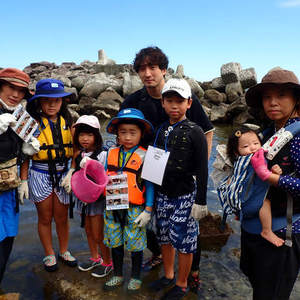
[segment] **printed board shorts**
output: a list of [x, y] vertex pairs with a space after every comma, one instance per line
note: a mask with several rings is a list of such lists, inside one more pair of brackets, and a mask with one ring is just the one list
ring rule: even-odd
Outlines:
[[[51, 180], [50, 176], [48, 172], [40, 172], [35, 170], [31, 168], [29, 172], [29, 178], [28, 182], [29, 190], [29, 199], [35, 203], [37, 203], [41, 202], [51, 195], [53, 192]], [[59, 187], [54, 189], [54, 191], [58, 198], [60, 203], [67, 205], [69, 204], [70, 196], [66, 192], [64, 188], [59, 186]], [[62, 178], [60, 180], [60, 184], [61, 182], [67, 173], [63, 173]]]
[[112, 211], [104, 210], [104, 242], [107, 247], [111, 248], [115, 248], [124, 245], [125, 249], [132, 252], [141, 251], [145, 249], [147, 245], [146, 231], [146, 227], [139, 227], [133, 222], [145, 208], [142, 206], [130, 206], [127, 210], [127, 224], [122, 228], [119, 222], [115, 222]]
[[172, 198], [169, 198], [168, 196], [158, 192], [156, 198], [156, 211], [157, 233], [159, 244], [170, 244], [181, 253], [195, 253], [197, 248], [197, 237], [199, 233], [199, 229], [198, 224], [191, 215], [191, 210], [195, 200], [195, 192], [188, 194]]
[[73, 200], [75, 200], [76, 206], [76, 211], [80, 214], [82, 214], [84, 205], [86, 207], [85, 210], [85, 214], [86, 216], [90, 216], [103, 215], [104, 213], [104, 201], [106, 200], [98, 200], [92, 203], [86, 204], [78, 199], [73, 193]]

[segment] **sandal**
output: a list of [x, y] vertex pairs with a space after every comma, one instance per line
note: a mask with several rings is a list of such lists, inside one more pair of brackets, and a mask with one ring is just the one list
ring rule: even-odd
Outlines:
[[67, 251], [62, 254], [58, 254], [58, 258], [65, 264], [71, 267], [75, 267], [77, 266], [77, 262], [76, 258], [71, 255], [69, 251]]
[[128, 284], [128, 288], [127, 286], [128, 291], [133, 292], [137, 291], [141, 288], [142, 282], [141, 280], [133, 278], [131, 278]]
[[103, 289], [106, 291], [110, 291], [115, 289], [119, 287], [123, 284], [123, 277], [119, 276], [113, 276], [110, 280], [105, 283]]
[[44, 267], [46, 271], [51, 272], [56, 271], [58, 267], [57, 264], [56, 258], [55, 255], [49, 255], [45, 257], [44, 256], [43, 261]]

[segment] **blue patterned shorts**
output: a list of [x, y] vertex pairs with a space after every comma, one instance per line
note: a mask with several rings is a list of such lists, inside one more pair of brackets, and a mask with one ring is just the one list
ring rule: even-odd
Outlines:
[[119, 222], [115, 222], [112, 211], [104, 210], [104, 242], [107, 247], [112, 248], [118, 247], [124, 245], [125, 249], [132, 252], [141, 251], [145, 249], [147, 245], [146, 231], [146, 227], [139, 227], [133, 222], [145, 208], [142, 206], [130, 206], [127, 210], [127, 224], [122, 228]]
[[156, 199], [156, 206], [157, 228], [158, 232], [157, 236], [160, 244], [170, 244], [181, 253], [192, 253], [196, 252], [197, 244], [197, 237], [199, 233], [198, 224], [191, 215], [191, 209], [195, 199], [195, 192], [174, 198], [168, 198], [168, 196], [158, 192]]

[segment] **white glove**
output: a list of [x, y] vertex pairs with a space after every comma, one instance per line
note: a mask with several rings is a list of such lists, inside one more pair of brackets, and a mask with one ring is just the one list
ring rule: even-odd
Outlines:
[[147, 225], [151, 218], [151, 212], [149, 212], [145, 210], [134, 220], [135, 225], [136, 223], [138, 227], [143, 227]]
[[29, 194], [28, 181], [26, 180], [22, 180], [21, 183], [18, 188], [19, 203], [22, 205], [24, 204], [24, 198], [28, 199], [29, 198]]
[[208, 210], [207, 205], [205, 205], [193, 204], [191, 212], [191, 216], [197, 221], [201, 220], [203, 218], [208, 215]]
[[7, 131], [7, 130], [9, 126], [14, 126], [16, 123], [16, 117], [9, 113], [5, 113], [0, 115], [0, 134], [2, 134]]
[[71, 193], [71, 180], [72, 174], [73, 174], [75, 170], [74, 168], [70, 168], [67, 174], [63, 179], [60, 184], [60, 186], [64, 188], [65, 189], [67, 193]]
[[84, 156], [80, 162], [79, 166], [81, 167], [79, 168], [84, 168], [87, 161], [90, 160], [91, 160], [91, 158], [87, 156]]
[[22, 152], [27, 155], [31, 156], [39, 152], [40, 148], [40, 144], [37, 138], [33, 137], [32, 137], [30, 141], [28, 143], [24, 142], [22, 146]]

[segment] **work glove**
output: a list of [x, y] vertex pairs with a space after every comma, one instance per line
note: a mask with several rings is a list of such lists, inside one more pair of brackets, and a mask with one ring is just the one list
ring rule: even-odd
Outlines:
[[191, 212], [191, 216], [197, 221], [201, 220], [203, 218], [208, 215], [208, 210], [207, 205], [205, 205], [193, 204]]
[[80, 166], [79, 164], [80, 168], [84, 168], [87, 161], [91, 159], [90, 157], [84, 156], [80, 162]]
[[40, 148], [40, 144], [37, 138], [33, 137], [32, 137], [30, 141], [28, 143], [24, 142], [22, 145], [22, 152], [27, 155], [31, 156], [39, 152]]
[[2, 134], [7, 131], [7, 130], [9, 126], [14, 126], [16, 123], [16, 117], [9, 113], [5, 113], [0, 115], [0, 134]]
[[134, 221], [135, 225], [136, 223], [138, 227], [143, 227], [147, 225], [151, 218], [151, 212], [144, 210]]
[[74, 168], [70, 168], [67, 174], [63, 179], [60, 184], [60, 186], [64, 188], [67, 193], [71, 193], [71, 180], [72, 174], [73, 174], [75, 170]]
[[256, 152], [255, 152], [251, 158], [251, 163], [253, 167], [255, 172], [260, 179], [264, 181], [268, 179], [272, 173], [268, 168], [266, 160], [264, 156], [265, 149], [261, 148]]
[[22, 180], [21, 183], [18, 188], [19, 203], [22, 205], [24, 204], [24, 198], [28, 199], [29, 197], [29, 191], [28, 184], [28, 180]]

